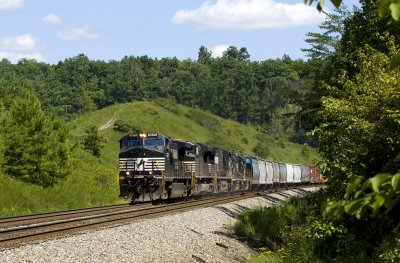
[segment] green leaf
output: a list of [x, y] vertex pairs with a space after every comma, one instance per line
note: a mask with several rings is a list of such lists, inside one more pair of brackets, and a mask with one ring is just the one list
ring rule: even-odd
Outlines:
[[317, 10], [320, 12], [323, 10], [324, 0], [320, 0], [317, 5]]
[[337, 8], [339, 8], [340, 4], [341, 4], [342, 0], [331, 0], [331, 3]]
[[395, 174], [392, 178], [391, 183], [395, 192], [400, 191], [400, 173]]
[[398, 196], [393, 200], [392, 201], [390, 205], [386, 211], [385, 212], [386, 214], [390, 212], [393, 208], [399, 201], [400, 200], [400, 196]]
[[349, 214], [354, 215], [360, 212], [362, 208], [364, 205], [364, 199], [358, 199], [353, 201], [352, 201], [345, 205], [344, 207], [344, 211]]
[[344, 210], [343, 201], [329, 201], [331, 202], [327, 202], [323, 212], [324, 216], [331, 216], [342, 217], [344, 212]]
[[391, 3], [389, 7], [391, 11], [392, 16], [397, 22], [400, 18], [400, 1], [396, 1], [392, 3]]
[[391, 0], [382, 0], [379, 5], [378, 10], [379, 16], [381, 17], [385, 17], [389, 15], [389, 7], [391, 3]]
[[382, 184], [389, 176], [388, 174], [385, 174], [381, 173], [383, 174], [378, 174], [375, 176], [369, 179], [371, 183], [372, 187], [372, 190], [375, 192], [379, 192], [379, 189]]
[[[365, 190], [361, 190], [363, 189], [359, 190], [354, 194], [354, 198], [358, 198], [363, 194]], [[346, 196], [345, 197], [346, 199]]]
[[314, 1], [315, 0], [304, 0], [304, 4], [312, 5]]
[[400, 66], [400, 54], [398, 54], [394, 55], [392, 58], [391, 56], [390, 63], [390, 69], [392, 69], [396, 68]]
[[386, 200], [385, 199], [382, 195], [376, 194], [373, 199], [374, 199], [373, 202], [370, 202], [370, 206], [373, 210], [373, 214], [375, 214], [379, 211], [380, 207], [384, 205]]
[[365, 179], [364, 177], [360, 176], [353, 176], [349, 181], [349, 183], [347, 187], [346, 192], [345, 198], [346, 198], [358, 189], [360, 185]]
[[371, 184], [371, 181], [370, 180], [366, 180], [366, 182], [365, 180], [360, 189], [362, 191], [368, 190], [366, 189], [370, 188]]

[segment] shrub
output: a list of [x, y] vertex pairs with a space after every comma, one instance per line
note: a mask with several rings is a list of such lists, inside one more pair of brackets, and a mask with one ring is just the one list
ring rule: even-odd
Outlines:
[[220, 128], [221, 124], [219, 120], [215, 117], [203, 111], [196, 109], [192, 109], [187, 112], [186, 116], [196, 122], [200, 125], [210, 130], [217, 130]]
[[180, 114], [180, 112], [176, 103], [174, 99], [168, 98], [163, 98], [159, 97], [155, 99], [154, 98], [154, 103], [159, 106], [175, 114]]
[[118, 119], [114, 122], [114, 127], [112, 128], [116, 131], [123, 132], [125, 133], [130, 131], [131, 129], [131, 125], [125, 121]]
[[279, 147], [283, 149], [286, 148], [286, 144], [284, 140], [280, 139], [279, 139], [278, 143]]
[[105, 137], [101, 134], [96, 126], [92, 125], [86, 130], [86, 134], [83, 137], [83, 141], [84, 149], [87, 151], [91, 152], [94, 156], [99, 157], [101, 156], [101, 150], [104, 146], [105, 142]]
[[142, 129], [133, 124], [128, 123], [128, 122], [123, 120], [117, 119], [114, 124], [113, 130], [125, 133], [131, 132], [134, 133], [141, 133]]
[[283, 243], [283, 239], [282, 237], [285, 232], [286, 226], [290, 226], [297, 222], [295, 206], [285, 201], [282, 205], [274, 207], [258, 207], [244, 212], [238, 215], [238, 221], [234, 228], [237, 235], [242, 237], [246, 237], [249, 242], [254, 245], [263, 246], [265, 245], [271, 249], [278, 249]]
[[[249, 244], [258, 248], [266, 246], [261, 252], [261, 256], [256, 258], [252, 257], [252, 262], [279, 262], [278, 258], [283, 262], [369, 262], [370, 260], [366, 251], [368, 250], [367, 243], [355, 234], [354, 231], [339, 221], [321, 217], [321, 209], [318, 204], [325, 199], [328, 194], [326, 190], [322, 190], [305, 196], [300, 198], [291, 198], [285, 201], [279, 206], [268, 208], [257, 208], [246, 211], [238, 215], [238, 220], [234, 227], [235, 233], [241, 237], [245, 237]], [[387, 244], [391, 244], [390, 248], [384, 248], [376, 255], [383, 255], [387, 258], [392, 258], [396, 259], [396, 247], [390, 238]], [[264, 254], [264, 250], [268, 252]]]
[[257, 156], [263, 158], [267, 158], [270, 153], [270, 150], [266, 143], [260, 142], [251, 150], [257, 155]]
[[374, 261], [377, 262], [400, 262], [400, 226], [398, 226], [393, 232], [393, 233], [386, 237], [377, 249], [376, 249], [374, 257]]
[[302, 156], [305, 156], [303, 157], [308, 158], [310, 155], [309, 149], [307, 144], [303, 144], [302, 149], [301, 147], [301, 152]]

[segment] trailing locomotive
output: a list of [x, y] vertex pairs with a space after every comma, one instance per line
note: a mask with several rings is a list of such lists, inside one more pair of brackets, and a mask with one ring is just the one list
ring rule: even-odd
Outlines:
[[260, 189], [264, 189], [295, 184], [301, 184], [320, 183], [321, 179], [315, 165], [307, 165], [280, 163], [273, 162], [254, 157], [237, 154], [219, 148], [215, 148], [193, 142], [178, 140], [173, 140], [167, 136], [157, 133], [148, 133], [146, 134], [129, 134], [120, 138], [119, 169], [120, 196], [126, 199], [130, 198], [134, 202], [154, 201], [203, 195]]

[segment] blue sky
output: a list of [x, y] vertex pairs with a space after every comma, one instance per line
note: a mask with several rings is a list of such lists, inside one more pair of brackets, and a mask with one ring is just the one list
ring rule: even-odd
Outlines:
[[136, 56], [147, 55], [154, 58], [171, 57], [175, 56], [179, 59], [196, 59], [199, 47], [203, 45], [213, 52], [213, 56], [218, 56], [226, 46], [246, 47], [251, 55], [251, 60], [262, 60], [281, 57], [286, 53], [293, 58], [305, 58], [300, 48], [306, 47], [304, 40], [306, 32], [318, 32], [318, 26], [323, 19], [323, 15], [317, 12], [314, 7], [305, 6], [302, 0], [196, 0], [189, 1], [181, 0], [79, 0], [0, 0], [0, 58], [6, 58], [15, 63], [21, 58], [31, 58], [49, 63], [54, 63], [84, 52], [90, 59], [111, 60], [119, 60], [125, 56]]

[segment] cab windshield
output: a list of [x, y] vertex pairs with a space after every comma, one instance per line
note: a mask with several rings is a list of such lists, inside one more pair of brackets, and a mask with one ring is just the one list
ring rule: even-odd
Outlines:
[[122, 147], [140, 147], [144, 146], [149, 147], [162, 147], [166, 144], [165, 143], [163, 139], [153, 138], [148, 138], [143, 141], [140, 139], [136, 139], [124, 140], [122, 143]]
[[123, 143], [123, 147], [138, 147], [142, 145], [142, 144], [140, 140], [124, 140]]
[[148, 147], [160, 147], [164, 146], [164, 141], [163, 139], [149, 138], [144, 141], [144, 145]]

